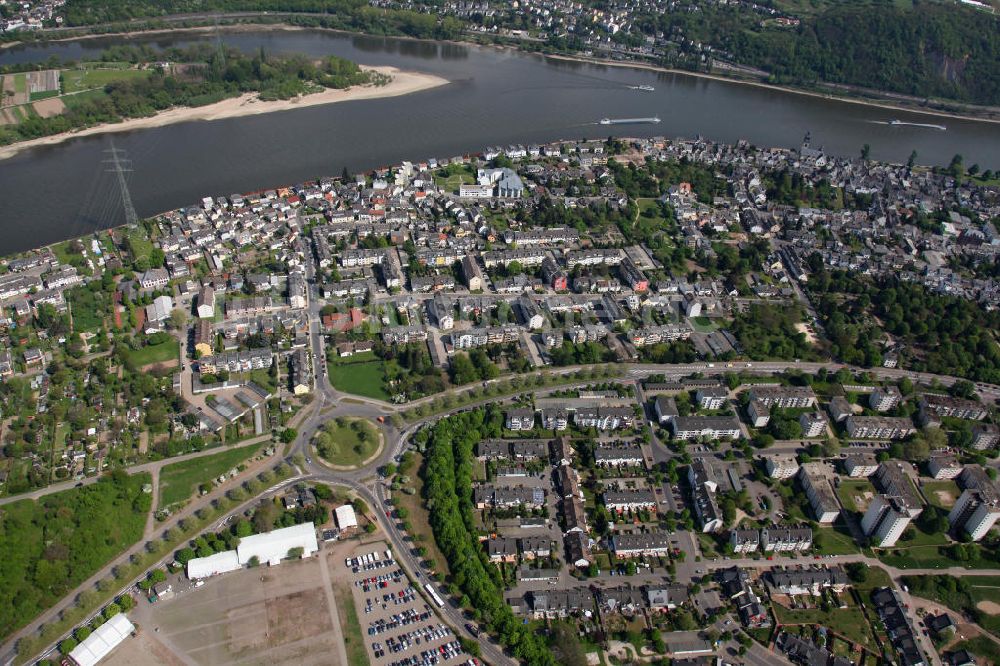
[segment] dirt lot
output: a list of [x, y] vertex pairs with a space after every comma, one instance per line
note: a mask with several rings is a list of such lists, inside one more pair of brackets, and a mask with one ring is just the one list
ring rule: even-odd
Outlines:
[[32, 106], [37, 114], [43, 118], [47, 118], [59, 115], [66, 109], [65, 105], [61, 99], [57, 98], [51, 98], [34, 102]]
[[[334, 621], [324, 585], [324, 577], [319, 556], [299, 562], [287, 562], [275, 567], [242, 570], [207, 580], [203, 587], [190, 590], [151, 606], [142, 603], [135, 614], [136, 620], [151, 637], [146, 639], [163, 644], [165, 657], [158, 662], [168, 666], [177, 663], [222, 665], [229, 664], [314, 664], [319, 665], [340, 664], [338, 645], [342, 641], [339, 623]], [[129, 657], [132, 649], [116, 651], [106, 663], [112, 666], [125, 666], [137, 663], [151, 663], [144, 658], [137, 661]]]

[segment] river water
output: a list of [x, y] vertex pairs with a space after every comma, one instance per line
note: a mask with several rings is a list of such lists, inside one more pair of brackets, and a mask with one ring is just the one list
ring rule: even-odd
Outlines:
[[[760, 146], [797, 146], [806, 132], [830, 153], [855, 156], [867, 142], [873, 158], [903, 161], [916, 149], [921, 163], [946, 164], [956, 152], [985, 168], [1000, 169], [1000, 125], [906, 113], [688, 76], [572, 62], [484, 47], [338, 34], [327, 31], [258, 31], [208, 36], [144, 36], [133, 40], [163, 47], [216, 38], [243, 50], [340, 56], [368, 65], [387, 65], [439, 75], [451, 81], [446, 86], [402, 97], [349, 102], [211, 122], [198, 121], [111, 135], [83, 137], [57, 145], [35, 148], [0, 162], [0, 255], [77, 236], [124, 222], [113, 178], [103, 161], [112, 138], [130, 159], [129, 187], [140, 217], [195, 203], [204, 195], [224, 195], [292, 183], [399, 162], [476, 152], [488, 145], [605, 137], [611, 132], [629, 136], [704, 137], [729, 143], [745, 138]], [[117, 38], [18, 47], [0, 52], [0, 64], [44, 60], [54, 54], [65, 60], [94, 56]], [[601, 126], [596, 122], [603, 117], [652, 117], [662, 118], [660, 125]], [[885, 124], [893, 119], [947, 125], [947, 131]], [[631, 91], [628, 85], [654, 85], [655, 92]]]

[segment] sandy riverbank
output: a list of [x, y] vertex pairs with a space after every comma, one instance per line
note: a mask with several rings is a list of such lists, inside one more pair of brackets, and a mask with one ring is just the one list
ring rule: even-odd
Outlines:
[[80, 130], [22, 142], [0, 148], [0, 160], [14, 156], [20, 152], [37, 146], [54, 145], [74, 138], [99, 134], [147, 129], [177, 123], [202, 120], [207, 121], [298, 109], [314, 106], [349, 101], [394, 97], [431, 89], [448, 83], [447, 79], [425, 73], [401, 71], [393, 67], [365, 67], [392, 77], [391, 81], [383, 86], [359, 86], [342, 90], [328, 89], [324, 91], [288, 100], [261, 101], [253, 94], [247, 94], [202, 107], [176, 107], [146, 118], [129, 119], [118, 123], [100, 125]]
[[969, 121], [1000, 124], [1000, 119], [980, 116], [970, 113], [966, 114], [920, 108], [898, 103], [824, 93], [800, 89], [795, 87], [783, 86], [707, 73], [661, 67], [644, 63], [628, 62], [617, 62], [579, 56], [570, 56], [546, 54], [539, 54], [543, 57], [602, 66], [631, 68], [713, 80], [719, 82], [750, 86], [786, 93], [807, 96], [822, 99], [923, 115], [957, 119]]

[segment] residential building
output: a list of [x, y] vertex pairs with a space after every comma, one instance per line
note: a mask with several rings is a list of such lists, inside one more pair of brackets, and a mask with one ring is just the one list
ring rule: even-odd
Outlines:
[[792, 454], [765, 454], [764, 458], [767, 471], [770, 478], [781, 480], [795, 476], [799, 469], [799, 465], [796, 456]]
[[949, 514], [949, 521], [953, 530], [957, 533], [965, 532], [974, 541], [979, 541], [990, 531], [1000, 517], [1000, 495], [992, 488], [975, 489], [969, 488], [963, 492]]
[[749, 401], [747, 405], [746, 411], [748, 419], [751, 425], [756, 428], [763, 428], [769, 423], [770, 417], [770, 408], [761, 401], [755, 399]]
[[896, 461], [888, 461], [881, 464], [873, 477], [875, 485], [886, 495], [896, 497], [912, 519], [918, 517], [923, 509], [923, 502], [912, 481], [903, 467], [904, 463]]
[[813, 534], [811, 529], [807, 527], [784, 527], [772, 526], [760, 529], [760, 538], [761, 546], [764, 552], [799, 552], [809, 550], [813, 543]]
[[973, 425], [971, 430], [972, 436], [972, 448], [979, 450], [985, 450], [995, 447], [1000, 441], [1000, 426], [993, 424], [980, 423]]
[[902, 396], [898, 388], [894, 386], [889, 386], [884, 388], [880, 386], [869, 394], [869, 406], [876, 411], [883, 412], [889, 411], [897, 407], [902, 400]]
[[850, 477], [855, 478], [862, 478], [869, 477], [876, 473], [880, 464], [874, 454], [866, 453], [853, 453], [847, 455], [844, 461], [845, 470]]
[[861, 439], [903, 439], [917, 432], [911, 420], [905, 417], [871, 417], [851, 415], [846, 420], [846, 426], [849, 437]]
[[696, 399], [699, 409], [708, 410], [715, 410], [720, 409], [726, 404], [728, 397], [728, 391], [721, 387], [708, 387], [700, 389], [696, 392]]
[[668, 555], [671, 549], [669, 536], [667, 532], [657, 530], [652, 532], [627, 534], [623, 533], [615, 534], [610, 541], [610, 549], [617, 557], [624, 558], [647, 557], [660, 557]]
[[734, 416], [691, 416], [687, 417], [677, 417], [670, 422], [674, 438], [687, 440], [702, 437], [713, 439], [719, 439], [724, 437], [737, 438], [742, 436], [739, 420]]
[[608, 510], [621, 514], [627, 511], [651, 510], [655, 512], [657, 503], [654, 493], [648, 489], [627, 489], [623, 490], [606, 490], [603, 494], [604, 503]]
[[816, 406], [816, 396], [810, 387], [760, 386], [756, 386], [750, 389], [749, 400], [758, 400], [767, 407], [792, 408], [804, 408]]
[[769, 571], [767, 575], [769, 583], [773, 589], [780, 593], [794, 596], [807, 594], [817, 596], [825, 589], [829, 589], [839, 593], [844, 591], [848, 585], [848, 578], [843, 568], [838, 566], [828, 567], [817, 566], [806, 568], [791, 568], [777, 567]]
[[988, 414], [986, 407], [977, 401], [949, 396], [930, 394], [925, 394], [920, 396], [918, 403], [920, 410], [918, 419], [921, 425], [925, 425], [939, 423], [940, 416], [970, 420], [983, 420]]
[[198, 296], [197, 316], [202, 319], [211, 319], [215, 317], [216, 311], [216, 301], [214, 289], [210, 286], [205, 286], [200, 289]]
[[816, 520], [820, 523], [827, 524], [835, 522], [840, 513], [840, 508], [831, 485], [834, 470], [824, 463], [810, 462], [801, 466], [798, 476], [800, 482], [805, 490]]
[[535, 410], [530, 409], [511, 409], [506, 412], [505, 427], [509, 430], [515, 431], [530, 430], [534, 428], [535, 420]]
[[821, 437], [825, 435], [827, 431], [827, 425], [825, 419], [819, 411], [810, 413], [804, 413], [800, 415], [799, 422], [802, 432], [803, 438], [812, 438]]
[[843, 396], [837, 396], [832, 398], [828, 406], [828, 412], [832, 420], [836, 423], [843, 423], [847, 418], [853, 414], [853, 410], [850, 403]]
[[702, 459], [696, 459], [688, 468], [688, 478], [692, 492], [695, 514], [698, 519], [703, 532], [710, 533], [719, 531], [723, 526], [722, 513], [714, 497], [718, 487], [714, 472], [708, 463]]
[[752, 529], [735, 529], [730, 531], [730, 544], [735, 554], [742, 554], [756, 552], [760, 546], [760, 534], [758, 530]]
[[517, 539], [504, 537], [500, 536], [487, 539], [485, 543], [486, 551], [490, 561], [494, 563], [516, 563], [518, 554]]
[[928, 470], [931, 476], [935, 479], [955, 479], [961, 474], [963, 467], [958, 461], [957, 457], [948, 453], [932, 453], [928, 462]]
[[679, 415], [675, 400], [672, 396], [662, 395], [657, 395], [654, 401], [654, 410], [661, 425], [668, 423]]
[[595, 462], [598, 466], [636, 466], [644, 464], [644, 458], [640, 446], [636, 444], [614, 445], [602, 445], [595, 446], [594, 452]]
[[898, 662], [903, 666], [925, 666], [926, 662], [917, 641], [917, 635], [911, 623], [907, 613], [907, 609], [898, 592], [892, 588], [881, 588], [874, 591], [871, 598], [875, 608], [876, 613], [882, 622], [898, 656]]
[[910, 522], [911, 518], [906, 507], [897, 497], [884, 495], [877, 495], [870, 504], [862, 519], [861, 526], [863, 533], [872, 539], [872, 544], [877, 547], [886, 548], [894, 546]]

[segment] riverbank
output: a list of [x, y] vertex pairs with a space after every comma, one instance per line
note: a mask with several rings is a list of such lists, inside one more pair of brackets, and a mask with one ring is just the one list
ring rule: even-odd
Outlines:
[[[487, 44], [471, 39], [452, 40], [436, 40], [445, 43], [517, 51], [525, 54], [602, 66], [633, 68], [751, 86], [781, 92], [890, 110], [947, 118], [1000, 124], [1000, 108], [968, 105], [968, 111], [952, 111], [926, 108], [916, 99], [911, 103], [893, 94], [875, 90], [852, 90], [846, 85], [842, 93], [816, 91], [790, 85], [778, 85], [731, 76], [664, 67], [640, 62], [621, 62], [579, 55], [548, 54], [523, 48], [518, 42], [507, 44]], [[201, 34], [223, 32], [237, 33], [263, 31], [317, 31], [348, 35], [369, 35], [364, 33], [331, 28], [292, 25], [280, 21], [295, 14], [277, 12], [266, 14], [239, 13], [218, 18], [236, 20], [231, 24], [194, 26], [89, 34], [56, 38], [45, 41], [53, 43], [109, 38], [129, 39], [149, 35], [182, 34]], [[413, 41], [431, 41], [400, 35], [392, 35], [393, 39]], [[184, 21], [200, 20], [197, 15], [172, 17]], [[0, 45], [0, 50], [20, 44], [20, 41]], [[939, 104], [950, 104], [950, 100], [934, 100]]]
[[394, 67], [362, 67], [364, 69], [381, 73], [392, 78], [387, 84], [380, 86], [370, 85], [341, 89], [331, 89], [287, 100], [260, 101], [255, 94], [246, 94], [201, 107], [175, 107], [149, 117], [130, 119], [117, 123], [104, 124], [80, 130], [34, 139], [0, 147], [0, 160], [6, 159], [31, 148], [58, 144], [75, 138], [100, 134], [123, 132], [160, 127], [171, 124], [195, 121], [207, 121], [291, 110], [349, 101], [395, 97], [431, 89], [447, 84], [448, 80], [438, 76], [418, 72], [402, 71]]
[[[784, 86], [708, 73], [662, 67], [645, 63], [629, 62], [617, 62], [583, 56], [575, 56], [539, 54], [543, 57], [558, 60], [583, 63], [592, 65], [625, 68], [631, 68], [712, 80], [719, 82], [749, 86], [780, 92], [883, 109], [938, 117], [996, 124], [1000, 124], [1000, 117], [987, 117], [979, 115], [944, 111], [916, 107], [897, 102], [873, 100], [845, 95], [817, 92], [789, 86]], [[1000, 108], [995, 112], [1000, 116]]]

